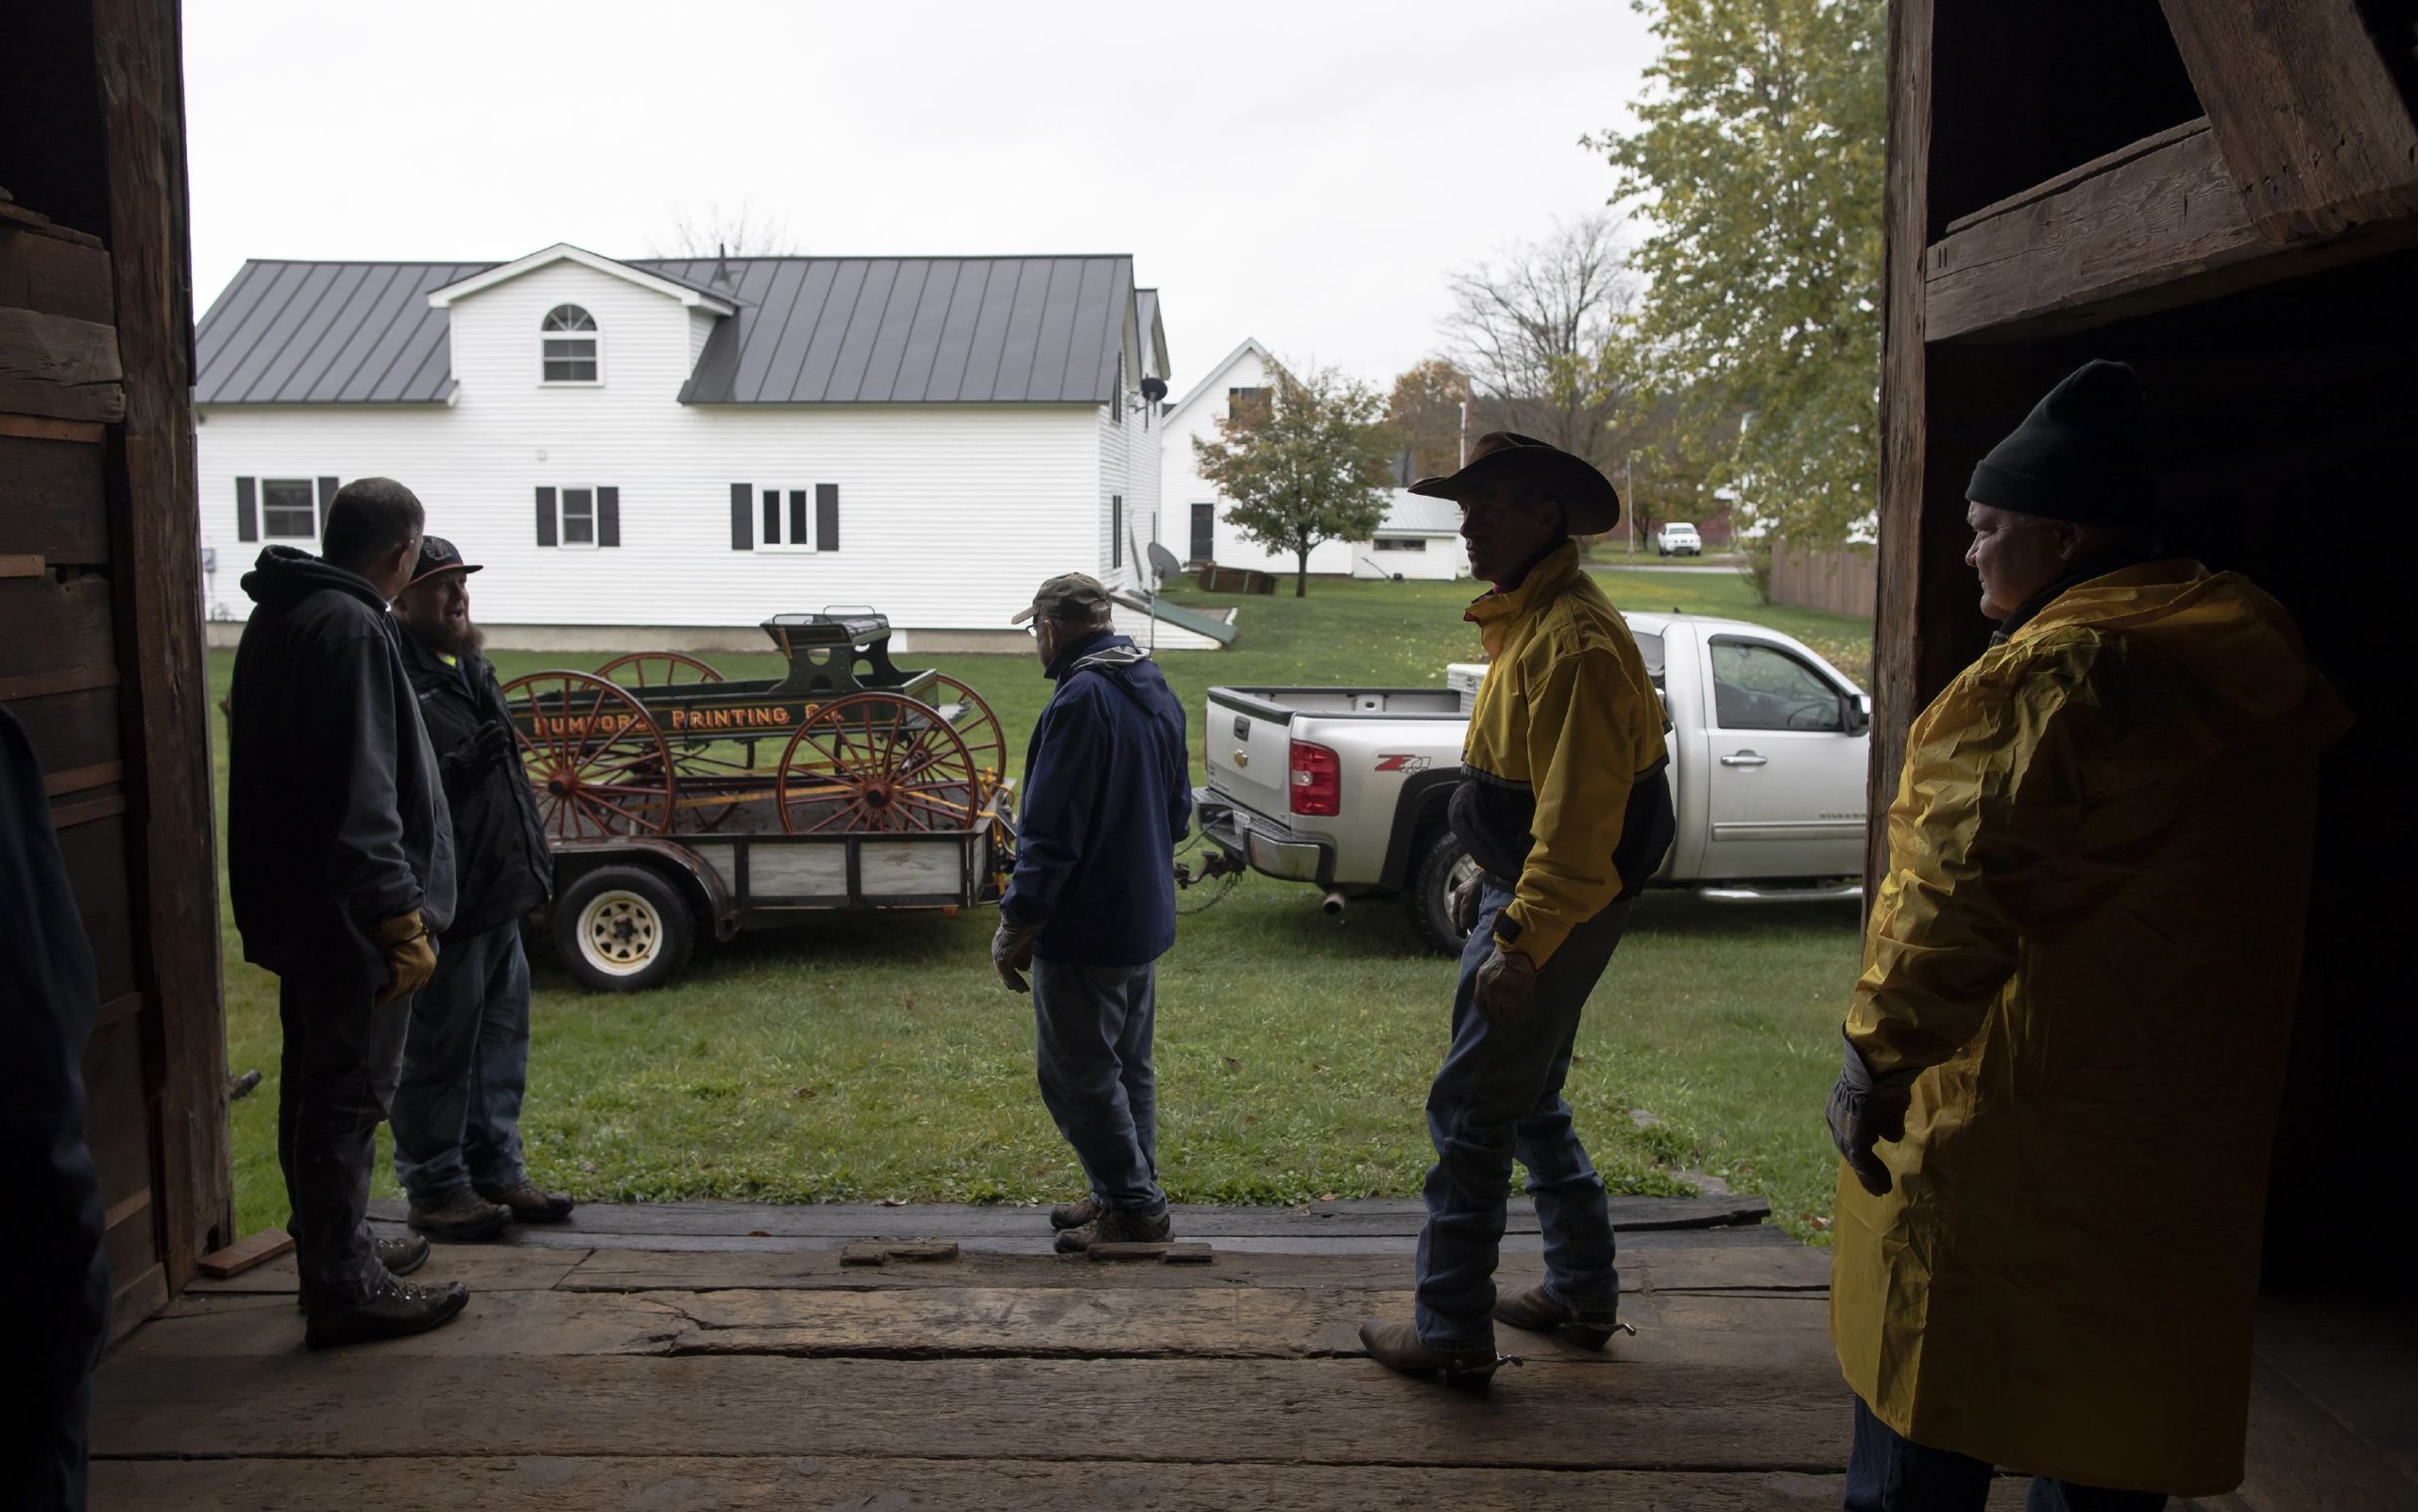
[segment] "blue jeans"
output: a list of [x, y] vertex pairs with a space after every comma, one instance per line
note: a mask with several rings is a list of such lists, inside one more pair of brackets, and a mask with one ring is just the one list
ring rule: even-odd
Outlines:
[[1521, 1025], [1490, 1024], [1473, 1001], [1476, 974], [1491, 950], [1495, 917], [1513, 896], [1490, 876], [1483, 890], [1480, 915], [1464, 949], [1453, 1011], [1451, 1045], [1426, 1102], [1429, 1131], [1438, 1158], [1424, 1183], [1427, 1216], [1417, 1256], [1417, 1327], [1422, 1341], [1439, 1348], [1485, 1349], [1491, 1346], [1496, 1267], [1515, 1159], [1527, 1168], [1542, 1232], [1547, 1289], [1559, 1301], [1590, 1316], [1615, 1317], [1619, 1291], [1606, 1189], [1575, 1131], [1571, 1108], [1562, 1096], [1583, 1006], [1618, 943], [1632, 904], [1616, 902], [1575, 928], [1539, 972], [1531, 1013]]
[[[1857, 1398], [1844, 1505], [1850, 1512], [1983, 1512], [1994, 1470], [1987, 1462], [1957, 1453], [1920, 1446], [1899, 1435]], [[2170, 1500], [2165, 1494], [2090, 1487], [2035, 1476], [2027, 1492], [2026, 1512], [2158, 1512]]]
[[442, 944], [431, 981], [413, 999], [401, 1077], [391, 1110], [397, 1177], [414, 1202], [434, 1203], [466, 1187], [506, 1188], [525, 1180], [518, 1125], [525, 1089], [530, 1028], [530, 977], [517, 920]]
[[1155, 1008], [1155, 965], [1094, 967], [1053, 962], [1035, 957], [1030, 979], [1036, 1016], [1036, 1060], [1040, 1088], [1046, 1107], [1085, 1170], [1092, 1196], [1105, 1205], [1148, 1215], [1165, 1213], [1167, 1201], [1155, 1178], [1155, 1084], [1151, 1052]]

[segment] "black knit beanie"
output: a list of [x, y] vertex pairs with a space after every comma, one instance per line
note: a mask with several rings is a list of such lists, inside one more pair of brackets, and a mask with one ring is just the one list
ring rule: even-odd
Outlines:
[[2154, 481], [2141, 440], [2142, 389], [2135, 369], [2122, 363], [2094, 359], [2063, 380], [2039, 402], [2020, 425], [1980, 462], [1966, 491], [1968, 501], [2033, 517], [2130, 531], [2154, 531]]

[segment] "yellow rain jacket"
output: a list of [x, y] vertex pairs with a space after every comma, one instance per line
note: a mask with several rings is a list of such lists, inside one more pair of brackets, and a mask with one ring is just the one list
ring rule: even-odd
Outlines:
[[1877, 1199], [1840, 1167], [1831, 1332], [1847, 1382], [1882, 1419], [1915, 1442], [2083, 1484], [2201, 1496], [2240, 1482], [2263, 1203], [2299, 971], [2320, 753], [2349, 722], [2279, 605], [2239, 576], [2171, 559], [2130, 567], [2075, 585], [1961, 675], [1916, 720], [1888, 827], [1892, 867], [1876, 901], [1846, 1033], [1877, 1075], [1916, 1068], [1904, 1140], [1876, 1147], [1896, 1184]]
[[1645, 664], [1626, 623], [1581, 566], [1575, 541], [1547, 555], [1511, 592], [1490, 592], [1473, 603], [1464, 617], [1478, 625], [1490, 663], [1474, 703], [1464, 750], [1463, 783], [1453, 807], [1454, 830], [1481, 867], [1516, 884], [1514, 900], [1504, 911], [1516, 928], [1498, 931], [1541, 967], [1575, 927], [1646, 879], [1659, 865], [1671, 839], [1663, 712]]

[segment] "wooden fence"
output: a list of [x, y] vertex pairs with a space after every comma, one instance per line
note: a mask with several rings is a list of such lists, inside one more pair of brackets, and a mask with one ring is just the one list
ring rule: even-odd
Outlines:
[[1776, 604], [1815, 609], [1869, 619], [1876, 613], [1877, 566], [1873, 547], [1853, 545], [1818, 552], [1798, 551], [1783, 545], [1774, 551], [1770, 600]]

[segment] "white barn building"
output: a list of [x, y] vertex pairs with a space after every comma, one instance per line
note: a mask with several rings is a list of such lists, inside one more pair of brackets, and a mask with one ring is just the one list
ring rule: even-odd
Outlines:
[[[249, 262], [199, 324], [196, 398], [206, 605], [216, 643], [229, 643], [251, 605], [239, 582], [264, 543], [315, 549], [326, 500], [342, 480], [383, 473], [407, 483], [429, 508], [430, 527], [484, 565], [473, 605], [496, 645], [572, 649], [762, 649], [756, 622], [775, 613], [868, 603], [891, 617], [901, 650], [1000, 649], [1025, 640], [1007, 621], [1047, 575], [1081, 569], [1123, 588], [1145, 581], [1138, 554], [1159, 527], [1161, 404], [1169, 365], [1154, 291], [1136, 288], [1130, 256], [890, 259], [796, 257], [616, 261], [563, 244], [503, 264]], [[1162, 621], [1160, 646], [1215, 643]]]
[[[1226, 518], [1227, 501], [1199, 472], [1193, 440], [1217, 441], [1236, 402], [1254, 402], [1274, 384], [1278, 363], [1261, 343], [1248, 338], [1214, 366], [1165, 415], [1160, 456], [1162, 474], [1158, 489], [1167, 546], [1185, 561], [1283, 573], [1293, 573], [1298, 564], [1290, 552], [1271, 552], [1251, 541]], [[1308, 569], [1314, 574], [1448, 580], [1468, 575], [1467, 555], [1458, 536], [1458, 506], [1396, 490], [1383, 523], [1369, 541], [1322, 541], [1309, 552]]]

